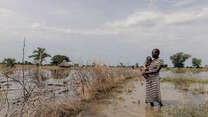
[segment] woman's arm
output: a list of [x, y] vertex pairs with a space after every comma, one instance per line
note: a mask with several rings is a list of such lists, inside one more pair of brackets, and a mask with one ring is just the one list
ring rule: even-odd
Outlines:
[[160, 69], [161, 71], [162, 65], [159, 65], [157, 68], [150, 71], [144, 71], [143, 74], [144, 75], [150, 74], [159, 73]]

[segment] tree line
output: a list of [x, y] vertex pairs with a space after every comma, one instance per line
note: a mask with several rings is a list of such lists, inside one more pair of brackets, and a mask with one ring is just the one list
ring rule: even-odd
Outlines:
[[[58, 54], [53, 56], [53, 57], [49, 54], [47, 52], [45, 48], [42, 48], [38, 47], [33, 51], [32, 55], [28, 56], [28, 57], [33, 59], [34, 63], [26, 61], [23, 62], [25, 63], [17, 62], [16, 61], [16, 59], [12, 58], [5, 58], [2, 63], [7, 65], [5, 66], [8, 66], [13, 67], [16, 63], [18, 64], [31, 64], [42, 65], [46, 58], [51, 57], [51, 60], [50, 65], [56, 65], [56, 66], [60, 64], [64, 61], [67, 62], [71, 62], [71, 59], [68, 57], [67, 56]], [[185, 61], [190, 58], [191, 58], [191, 55], [181, 52], [179, 52], [175, 54], [171, 56], [170, 55], [170, 59], [174, 67], [181, 68], [183, 68], [185, 65]], [[193, 59], [192, 57], [192, 67], [198, 68], [202, 66], [201, 65], [202, 60], [198, 58], [194, 57]], [[137, 63], [136, 62], [135, 67], [139, 67], [139, 64]], [[123, 63], [120, 63], [120, 66], [124, 66]], [[164, 67], [168, 67], [166, 63], [164, 66]]]
[[49, 54], [47, 52], [45, 48], [41, 48], [40, 47], [36, 48], [33, 52], [32, 55], [28, 56], [28, 57], [33, 59], [34, 63], [26, 61], [23, 62], [25, 63], [17, 62], [16, 63], [16, 59], [12, 58], [6, 58], [1, 62], [4, 64], [9, 67], [13, 67], [16, 64], [27, 64], [31, 65], [34, 64], [38, 65], [38, 66], [43, 64], [43, 63], [46, 59], [47, 58], [52, 57], [51, 60], [50, 65], [58, 65], [62, 63], [63, 61], [70, 62], [71, 62], [71, 59], [68, 57], [67, 56], [58, 54], [53, 56], [53, 57]]
[[[174, 66], [175, 67], [179, 68], [183, 68], [185, 65], [185, 61], [189, 59], [190, 57], [191, 59], [191, 55], [190, 54], [182, 53], [184, 52], [179, 52], [175, 54], [171, 56], [170, 55], [170, 59], [172, 63]], [[192, 57], [192, 67], [198, 68], [201, 67], [202, 60], [198, 58], [194, 57], [193, 59]]]

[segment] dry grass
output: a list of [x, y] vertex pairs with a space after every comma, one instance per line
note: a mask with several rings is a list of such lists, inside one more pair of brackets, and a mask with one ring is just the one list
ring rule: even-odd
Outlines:
[[67, 101], [62, 101], [48, 102], [44, 104], [42, 104], [35, 114], [34, 116], [37, 117], [66, 117], [73, 116], [78, 113], [82, 110], [84, 109], [84, 105], [83, 105], [81, 100], [65, 100]]
[[[86, 104], [90, 101], [96, 100], [96, 98], [100, 98], [101, 95], [104, 95], [110, 93], [111, 89], [117, 87], [118, 84], [124, 81], [129, 78], [135, 77], [141, 74], [139, 73], [134, 73], [130, 70], [132, 69], [120, 68], [116, 68], [112, 69], [107, 67], [101, 66], [95, 66], [97, 67], [89, 68], [87, 69], [93, 72], [93, 78], [92, 83], [88, 83], [88, 82], [86, 79], [80, 82], [80, 88], [78, 88], [79, 91], [81, 95], [80, 94], [79, 100], [74, 100], [72, 101], [68, 100], [62, 103], [58, 104], [59, 102], [54, 103], [50, 103], [46, 104], [48, 106], [44, 106], [44, 108], [38, 110], [37, 112], [39, 117], [65, 117], [72, 116], [80, 112], [81, 110], [86, 109]], [[81, 74], [81, 77], [85, 77], [86, 76], [85, 74]]]
[[[113, 88], [118, 87], [121, 82], [122, 84], [126, 80], [130, 78], [136, 77], [140, 77], [141, 75], [140, 70], [128, 68], [112, 68], [105, 66], [100, 66], [98, 65], [94, 67], [82, 68], [73, 68], [76, 72], [75, 79], [77, 80], [76, 83], [78, 87], [76, 87], [78, 94], [79, 94], [75, 101], [74, 99], [58, 98], [54, 97], [44, 98], [45, 96], [49, 96], [49, 92], [31, 92], [31, 95], [27, 102], [24, 102], [25, 105], [23, 109], [23, 116], [28, 117], [65, 117], [72, 116], [87, 108], [86, 105], [90, 102], [109, 94]], [[49, 67], [41, 67], [41, 69], [48, 69], [52, 70], [57, 69], [61, 69], [63, 68]], [[29, 65], [24, 67], [26, 68], [24, 69], [28, 70], [36, 68], [36, 66]], [[21, 66], [15, 66], [17, 67], [11, 69], [10, 71], [16, 71], [13, 69], [20, 70]], [[37, 87], [36, 86], [36, 91], [40, 91], [42, 90]], [[65, 83], [65, 84], [67, 88], [68, 83]], [[15, 113], [17, 116], [19, 111]], [[66, 68], [66, 69], [71, 70], [71, 69]]]

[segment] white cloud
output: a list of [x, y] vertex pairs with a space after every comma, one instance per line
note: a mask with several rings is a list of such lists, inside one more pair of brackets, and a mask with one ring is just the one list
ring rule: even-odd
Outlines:
[[130, 15], [125, 19], [121, 20], [117, 20], [112, 22], [108, 22], [106, 25], [110, 27], [118, 27], [122, 28], [130, 27], [135, 25], [142, 24], [149, 21], [153, 22], [156, 24], [169, 24], [182, 23], [190, 21], [197, 20], [201, 18], [206, 18], [208, 17], [207, 8], [203, 8], [199, 10], [175, 11], [173, 11], [169, 13], [165, 12], [157, 11], [149, 11], [137, 12]]
[[[96, 28], [83, 28], [85, 27], [79, 28], [67, 28], [52, 26], [47, 26], [46, 24], [42, 24], [38, 22], [36, 22], [32, 23], [32, 29], [34, 29], [48, 32], [52, 34], [66, 34], [71, 35], [69, 34], [82, 35], [95, 35], [93, 36], [100, 35], [114, 35], [128, 33], [134, 33], [140, 31], [141, 33], [149, 35], [150, 30], [159, 32], [161, 30], [167, 25], [174, 25], [179, 23], [183, 23], [185, 24], [191, 21], [198, 21], [202, 19], [208, 18], [208, 8], [202, 8], [199, 10], [190, 10], [174, 11], [170, 12], [152, 11], [135, 12], [135, 13], [129, 15], [127, 18], [113, 21], [102, 24]], [[148, 24], [150, 21], [150, 24], [157, 24], [148, 26], [143, 24]]]
[[121, 20], [115, 21], [111, 23], [107, 23], [108, 26], [113, 27], [128, 27], [132, 25], [137, 24], [141, 22], [152, 20], [159, 18], [160, 14], [161, 13], [158, 13], [150, 11], [145, 11], [143, 12], [138, 12], [134, 13], [126, 18], [125, 20]]
[[68, 11], [63, 9], [59, 9], [55, 11], [51, 14], [60, 15], [67, 15], [68, 13]]
[[182, 23], [195, 20], [199, 20], [201, 18], [207, 18], [208, 16], [207, 12], [207, 8], [204, 8], [198, 11], [192, 10], [194, 11], [185, 11], [177, 12], [169, 14], [164, 14], [166, 15], [162, 16], [165, 22], [165, 23], [169, 24], [178, 23]]
[[33, 30], [34, 29], [40, 28], [41, 24], [38, 22], [33, 22], [31, 26]]
[[8, 16], [12, 15], [13, 11], [9, 9], [4, 8], [0, 8], [0, 17]]
[[170, 1], [174, 3], [173, 6], [179, 7], [180, 6], [189, 5], [197, 1], [198, 0], [172, 0], [174, 1]]

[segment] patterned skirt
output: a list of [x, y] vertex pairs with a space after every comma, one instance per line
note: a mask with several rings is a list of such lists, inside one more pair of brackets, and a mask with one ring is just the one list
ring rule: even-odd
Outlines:
[[149, 77], [146, 79], [146, 96], [145, 103], [156, 102], [161, 102], [161, 98], [160, 85], [160, 76], [156, 76], [152, 77], [153, 76]]

